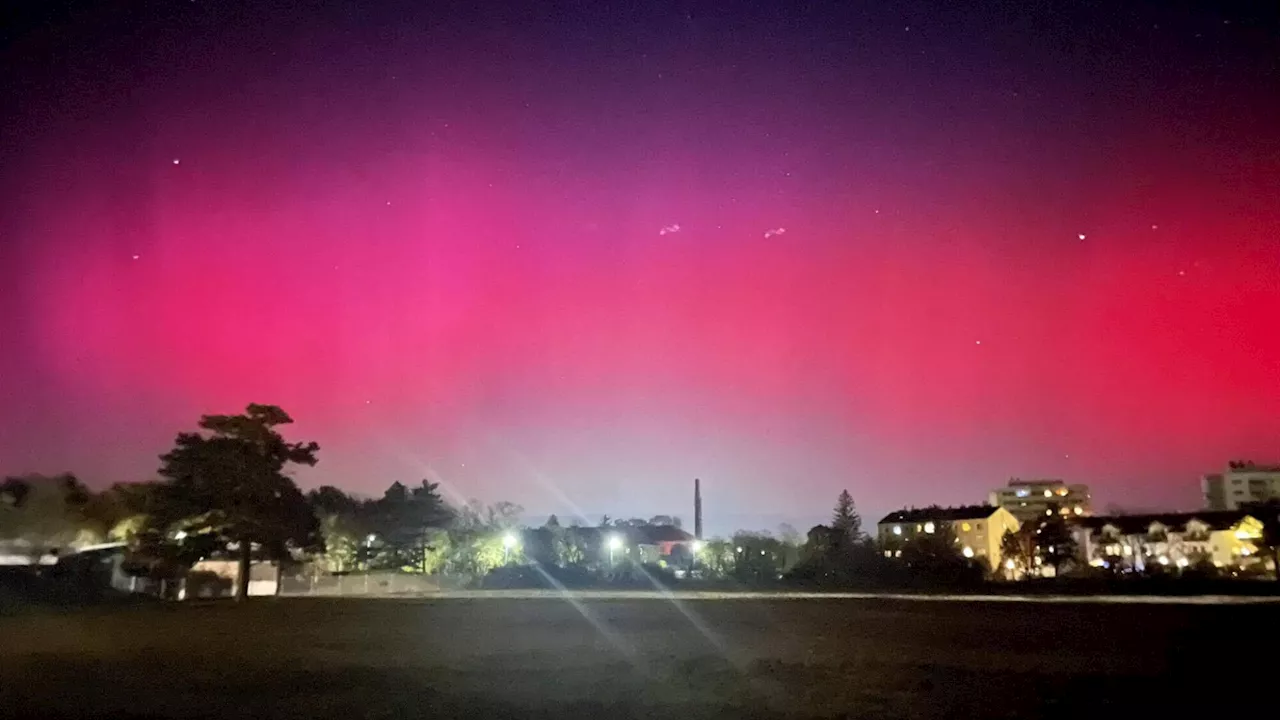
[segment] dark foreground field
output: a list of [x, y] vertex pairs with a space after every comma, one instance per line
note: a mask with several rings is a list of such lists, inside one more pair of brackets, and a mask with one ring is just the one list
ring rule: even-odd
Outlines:
[[342, 600], [268, 599], [237, 606], [190, 604], [52, 613], [29, 613], [0, 619], [0, 712], [10, 717], [495, 718], [554, 717], [605, 719], [630, 717], [717, 718], [1203, 717], [1217, 715], [1243, 699], [1271, 708], [1276, 610], [1274, 606], [1203, 607], [805, 599], [668, 601], [658, 599], [573, 602], [555, 599]]

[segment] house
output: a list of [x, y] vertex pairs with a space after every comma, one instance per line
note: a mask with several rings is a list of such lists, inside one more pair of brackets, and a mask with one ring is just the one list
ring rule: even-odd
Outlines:
[[1089, 565], [1114, 569], [1123, 572], [1141, 572], [1156, 564], [1173, 568], [1184, 568], [1207, 562], [1221, 568], [1267, 567], [1269, 561], [1254, 542], [1262, 537], [1263, 523], [1244, 511], [1204, 511], [1195, 513], [1178, 513], [1090, 517], [1081, 519], [1073, 524], [1073, 534], [1081, 554]]
[[1007, 508], [989, 505], [947, 508], [937, 507], [902, 510], [888, 514], [877, 523], [877, 540], [886, 557], [901, 557], [901, 544], [916, 538], [950, 530], [954, 535], [959, 552], [964, 556], [982, 561], [989, 569], [999, 567], [1001, 562], [1001, 543], [1006, 532], [1016, 532], [1022, 525]]
[[627, 529], [628, 544], [637, 546], [639, 561], [643, 563], [656, 563], [673, 558], [687, 562], [691, 556], [691, 547], [695, 540], [694, 535], [672, 525], [647, 525]]

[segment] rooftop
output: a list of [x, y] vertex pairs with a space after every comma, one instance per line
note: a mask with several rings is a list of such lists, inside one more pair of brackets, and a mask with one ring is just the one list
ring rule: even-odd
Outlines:
[[1009, 487], [1052, 487], [1067, 485], [1066, 480], [1056, 479], [1043, 479], [1025, 480], [1018, 478], [1011, 478], [1006, 485]]
[[999, 509], [995, 506], [986, 505], [956, 507], [933, 507], [905, 509], [888, 514], [877, 524], [926, 521], [926, 520], [943, 521], [985, 519], [989, 517]]
[[1280, 464], [1259, 464], [1252, 461], [1232, 461], [1228, 463], [1228, 472], [1280, 472]]
[[1151, 525], [1157, 522], [1175, 531], [1181, 530], [1192, 520], [1197, 520], [1207, 525], [1213, 530], [1228, 530], [1247, 517], [1251, 517], [1251, 513], [1243, 511], [1203, 511], [1188, 513], [1167, 513], [1089, 517], [1073, 520], [1074, 524], [1093, 529], [1100, 529], [1108, 525], [1116, 526], [1122, 534], [1137, 534], [1146, 532]]

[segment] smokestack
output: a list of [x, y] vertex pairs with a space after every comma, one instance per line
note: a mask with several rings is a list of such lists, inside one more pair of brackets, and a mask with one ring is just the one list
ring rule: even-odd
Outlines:
[[702, 511], [702, 502], [700, 490], [700, 480], [695, 477], [694, 502], [694, 522], [695, 538], [701, 540], [703, 534]]

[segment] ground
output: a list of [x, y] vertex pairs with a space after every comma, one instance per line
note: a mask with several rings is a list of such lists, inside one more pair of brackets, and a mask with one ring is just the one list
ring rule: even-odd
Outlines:
[[1223, 687], [1248, 688], [1261, 668], [1249, 652], [1272, 645], [1277, 606], [971, 602], [815, 598], [667, 599], [655, 595], [646, 599], [480, 597], [445, 599], [260, 599], [243, 605], [191, 603], [59, 612], [27, 612], [0, 619], [0, 712], [10, 717], [339, 718], [461, 717], [680, 718], [878, 718], [1182, 716], [1201, 701], [1221, 710]]

